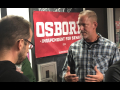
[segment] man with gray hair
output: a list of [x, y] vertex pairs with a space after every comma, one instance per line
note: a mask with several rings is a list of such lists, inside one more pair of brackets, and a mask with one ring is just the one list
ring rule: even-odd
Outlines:
[[104, 81], [105, 75], [105, 73], [109, 66], [115, 63], [115, 62], [120, 60], [120, 54], [118, 49], [116, 46], [116, 44], [109, 40], [103, 37], [102, 36], [102, 35], [96, 32], [96, 29], [98, 25], [97, 20], [97, 16], [95, 12], [91, 10], [87, 10], [80, 12], [80, 13], [78, 17], [78, 22], [79, 30], [80, 30], [83, 37], [82, 39], [75, 42], [70, 45], [66, 58], [64, 65], [62, 69], [63, 70], [62, 79], [63, 83], [64, 81], [69, 82], [100, 82]]

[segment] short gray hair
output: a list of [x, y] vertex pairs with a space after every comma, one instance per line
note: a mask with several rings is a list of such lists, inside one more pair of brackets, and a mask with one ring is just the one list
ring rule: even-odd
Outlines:
[[80, 11], [79, 17], [82, 15], [87, 15], [88, 17], [89, 18], [93, 18], [91, 19], [97, 22], [97, 15], [94, 11], [90, 10], [86, 10], [81, 12]]

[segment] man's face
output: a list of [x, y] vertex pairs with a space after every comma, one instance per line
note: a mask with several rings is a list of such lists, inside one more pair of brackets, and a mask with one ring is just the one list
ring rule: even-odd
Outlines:
[[[16, 64], [20, 64], [26, 57], [28, 52], [29, 52], [29, 42], [26, 42], [26, 46], [25, 43], [22, 49], [18, 55], [18, 60]], [[27, 40], [31, 42], [32, 36], [32, 30], [30, 28], [30, 38]]]
[[82, 35], [84, 39], [88, 39], [92, 37], [90, 36], [92, 36], [95, 29], [96, 29], [94, 25], [94, 22], [91, 21], [91, 18], [89, 18], [85, 15], [80, 15], [82, 16], [78, 17], [78, 22], [79, 30], [80, 30]]

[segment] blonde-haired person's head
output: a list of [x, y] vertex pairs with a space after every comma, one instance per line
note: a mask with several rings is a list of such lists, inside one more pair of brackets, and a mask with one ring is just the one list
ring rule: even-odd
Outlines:
[[94, 11], [90, 10], [86, 10], [81, 12], [80, 13], [78, 17], [85, 15], [86, 16], [92, 20], [92, 21], [96, 21], [97, 23], [97, 15]]

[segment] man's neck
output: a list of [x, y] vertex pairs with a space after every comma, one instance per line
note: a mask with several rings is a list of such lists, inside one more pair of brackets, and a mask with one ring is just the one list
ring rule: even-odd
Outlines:
[[84, 40], [87, 42], [94, 42], [100, 37], [96, 34], [94, 35], [93, 36], [93, 37], [86, 39]]
[[8, 50], [9, 51], [6, 51], [0, 52], [0, 61], [7, 61], [5, 60], [10, 61], [15, 64], [16, 62], [15, 63], [16, 59], [15, 61], [15, 56], [13, 52]]

